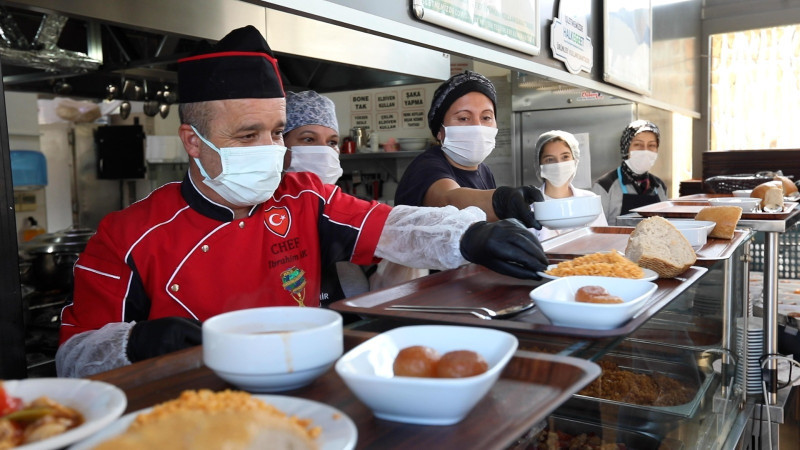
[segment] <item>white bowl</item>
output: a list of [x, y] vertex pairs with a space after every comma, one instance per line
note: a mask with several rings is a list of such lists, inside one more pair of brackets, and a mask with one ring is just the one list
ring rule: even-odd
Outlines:
[[218, 315], [205, 321], [202, 326], [204, 363], [220, 377], [242, 389], [253, 392], [274, 392], [294, 389], [307, 385], [330, 368], [343, 351], [342, 316], [338, 313], [328, 309], [304, 307], [264, 307], [234, 311]]
[[746, 190], [736, 190], [732, 191], [732, 195], [735, 197], [746, 197], [746, 198], [750, 197], [752, 190], [748, 189], [744, 189]]
[[425, 149], [427, 145], [427, 138], [399, 138], [397, 140], [401, 150], [408, 151], [415, 151]]
[[689, 241], [693, 248], [697, 249], [705, 245], [707, 241], [707, 237], [716, 225], [714, 221], [700, 221], [689, 219], [669, 219], [669, 222], [673, 224], [687, 239]]
[[[646, 300], [656, 291], [657, 285], [652, 282], [633, 279], [616, 278], [595, 276], [572, 276], [557, 279], [546, 283], [536, 288], [530, 292], [530, 296], [542, 312], [554, 325], [570, 327], [576, 327], [599, 330], [614, 329], [625, 323], [644, 305]], [[575, 294], [582, 286], [600, 286], [605, 288], [610, 294], [621, 298], [624, 303], [612, 304], [599, 304], [579, 302], [575, 302]]]
[[744, 212], [751, 212], [757, 210], [762, 200], [758, 198], [732, 197], [716, 197], [709, 199], [710, 204], [714, 206], [738, 206], [742, 208]]
[[603, 213], [602, 208], [601, 197], [594, 195], [593, 196], [573, 197], [558, 199], [552, 199], [541, 202], [535, 202], [533, 205], [534, 216], [542, 225], [552, 229], [576, 227], [582, 226], [590, 223], [598, 216]]
[[[351, 350], [336, 362], [335, 369], [353, 393], [372, 410], [376, 417], [392, 421], [428, 425], [450, 425], [461, 421], [492, 387], [519, 345], [515, 336], [505, 332], [488, 328], [430, 325], [419, 325], [396, 328], [374, 337]], [[476, 376], [461, 378], [424, 378], [393, 376], [393, 362], [401, 349], [415, 345], [426, 345], [436, 350], [441, 354], [455, 350], [471, 350], [477, 352], [487, 361], [489, 368], [485, 373]]]

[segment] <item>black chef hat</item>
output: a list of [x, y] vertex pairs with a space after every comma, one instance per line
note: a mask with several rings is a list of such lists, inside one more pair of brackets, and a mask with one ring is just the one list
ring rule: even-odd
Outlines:
[[216, 44], [212, 46], [204, 42], [194, 54], [178, 61], [178, 83], [179, 99], [181, 103], [187, 103], [218, 100], [246, 98], [280, 98], [285, 96], [277, 61], [265, 39], [255, 27], [247, 26], [232, 31]]
[[490, 80], [477, 72], [466, 70], [465, 72], [457, 74], [453, 76], [438, 87], [434, 93], [430, 109], [428, 115], [428, 121], [429, 127], [434, 137], [436, 137], [439, 130], [442, 125], [445, 114], [449, 108], [456, 100], [470, 92], [479, 92], [485, 94], [492, 102], [496, 114], [496, 89]]

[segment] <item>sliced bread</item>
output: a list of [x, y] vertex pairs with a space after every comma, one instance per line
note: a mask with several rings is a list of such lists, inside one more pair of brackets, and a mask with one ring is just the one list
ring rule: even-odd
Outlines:
[[684, 235], [669, 221], [659, 216], [655, 216], [641, 220], [631, 234], [625, 250], [625, 256], [642, 267], [653, 270], [662, 278], [673, 278], [684, 272], [696, 262], [696, 255], [691, 245]]
[[742, 208], [737, 206], [709, 206], [700, 210], [695, 217], [695, 220], [704, 221], [712, 221], [716, 223], [714, 228], [708, 237], [724, 239], [732, 239], [735, 233], [735, 229], [742, 214]]

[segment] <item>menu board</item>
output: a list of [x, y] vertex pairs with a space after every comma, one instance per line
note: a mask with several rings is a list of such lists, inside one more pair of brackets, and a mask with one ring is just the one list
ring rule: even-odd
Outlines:
[[412, 10], [417, 18], [424, 21], [531, 55], [538, 55], [540, 50], [540, 37], [538, 0], [412, 0]]
[[652, 13], [650, 0], [639, 0], [634, 2], [629, 0], [604, 0], [604, 80], [635, 92], [649, 95], [651, 91], [651, 58], [652, 36]]

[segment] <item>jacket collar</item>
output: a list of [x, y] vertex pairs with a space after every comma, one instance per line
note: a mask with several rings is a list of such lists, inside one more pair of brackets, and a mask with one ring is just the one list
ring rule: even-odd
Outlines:
[[[202, 193], [195, 184], [188, 173], [181, 184], [181, 193], [183, 198], [192, 209], [205, 216], [221, 222], [229, 222], [233, 220], [234, 216], [233, 210], [225, 206], [211, 200]], [[260, 205], [254, 205], [249, 212], [247, 216], [252, 216]]]

